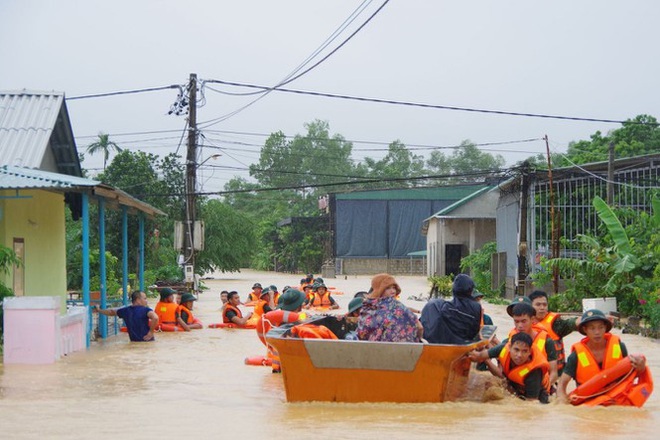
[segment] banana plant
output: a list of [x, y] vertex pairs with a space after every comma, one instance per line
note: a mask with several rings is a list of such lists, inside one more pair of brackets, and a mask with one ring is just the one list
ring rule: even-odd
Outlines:
[[602, 198], [595, 196], [593, 204], [601, 220], [606, 226], [610, 235], [614, 241], [615, 247], [614, 251], [617, 257], [614, 262], [613, 268], [616, 274], [621, 274], [628, 273], [636, 269], [640, 262], [638, 257], [634, 254], [632, 245], [622, 224], [617, 216]]

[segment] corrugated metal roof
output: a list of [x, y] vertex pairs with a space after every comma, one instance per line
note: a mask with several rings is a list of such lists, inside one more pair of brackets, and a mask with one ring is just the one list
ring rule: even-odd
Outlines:
[[336, 200], [433, 200], [437, 201], [442, 200], [459, 200], [485, 188], [489, 188], [489, 186], [482, 184], [474, 185], [462, 185], [425, 188], [413, 188], [384, 190], [364, 191], [336, 194]]
[[51, 190], [65, 192], [83, 192], [88, 191], [95, 196], [104, 198], [111, 204], [124, 205], [141, 211], [151, 216], [160, 215], [165, 215], [162, 211], [146, 203], [139, 200], [119, 189], [116, 189], [95, 180], [34, 169], [25, 168], [5, 165], [0, 167], [0, 190], [29, 189]]
[[24, 90], [21, 91], [0, 92], [0, 165], [10, 165], [34, 168], [40, 168], [52, 135], [64, 98], [64, 94], [60, 92], [37, 92]]
[[90, 179], [72, 176], [34, 169], [6, 165], [0, 167], [0, 189], [42, 189], [65, 188], [93, 187], [101, 184], [101, 182]]

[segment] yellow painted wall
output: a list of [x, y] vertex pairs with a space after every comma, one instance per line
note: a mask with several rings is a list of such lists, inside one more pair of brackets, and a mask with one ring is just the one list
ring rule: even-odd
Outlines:
[[[62, 313], [66, 308], [66, 266], [64, 198], [63, 194], [37, 190], [20, 190], [20, 196], [33, 196], [28, 199], [5, 199], [1, 201], [2, 215], [0, 219], [0, 240], [6, 246], [12, 248], [14, 238], [23, 238], [25, 245], [25, 296], [62, 296]], [[12, 286], [13, 274], [4, 279], [8, 286]], [[16, 193], [9, 191], [4, 191], [3, 196], [10, 196]]]

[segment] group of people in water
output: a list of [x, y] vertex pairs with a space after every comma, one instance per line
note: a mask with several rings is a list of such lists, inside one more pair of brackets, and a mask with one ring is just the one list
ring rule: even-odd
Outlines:
[[[611, 331], [613, 322], [599, 310], [588, 310], [579, 318], [566, 319], [548, 309], [548, 294], [537, 290], [526, 296], [517, 296], [506, 309], [513, 321], [513, 328], [501, 342], [494, 336], [481, 348], [468, 353], [469, 359], [477, 364], [477, 369], [487, 370], [504, 381], [511, 392], [521, 398], [548, 403], [554, 394], [559, 402], [593, 405], [643, 405], [653, 389], [651, 374], [643, 355], [628, 354], [626, 346]], [[451, 300], [434, 299], [425, 304], [418, 319], [417, 311], [406, 306], [399, 299], [401, 289], [394, 277], [388, 274], [378, 274], [372, 278], [370, 291], [358, 292], [350, 302], [346, 314], [336, 316], [352, 327], [344, 336], [347, 340], [448, 344], [472, 344], [480, 340], [481, 329], [493, 321], [483, 311], [480, 301], [483, 295], [476, 291], [473, 280], [467, 275], [459, 274], [454, 278]], [[278, 352], [266, 342], [265, 335], [273, 327], [297, 323], [290, 333], [298, 337], [337, 339], [333, 332], [322, 326], [305, 322], [306, 314], [302, 309], [330, 310], [339, 308], [322, 279], [309, 275], [296, 287], [285, 286], [281, 294], [273, 284], [265, 288], [256, 282], [243, 303], [237, 291], [222, 291], [221, 327], [254, 328], [267, 349], [267, 355], [261, 362], [272, 366], [273, 372], [281, 372]], [[146, 306], [146, 296], [141, 292], [133, 292], [133, 306], [116, 309], [98, 310], [102, 313], [121, 317], [125, 320], [131, 340], [153, 340], [153, 331], [175, 329], [185, 331], [204, 327], [193, 315], [194, 294], [184, 293], [178, 303], [174, 300], [174, 291], [166, 288], [160, 291], [161, 298], [154, 312]], [[572, 346], [569, 356], [565, 355], [563, 339], [576, 330], [586, 337]], [[254, 306], [254, 312], [243, 316], [240, 306]], [[578, 387], [569, 394], [567, 388], [572, 379]]]

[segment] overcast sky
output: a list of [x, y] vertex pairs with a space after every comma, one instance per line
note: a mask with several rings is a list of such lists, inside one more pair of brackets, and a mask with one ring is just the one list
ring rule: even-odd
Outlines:
[[[624, 120], [642, 113], [660, 117], [659, 80], [660, 1], [568, 0], [549, 1], [391, 0], [355, 37], [316, 68], [285, 87], [294, 89], [447, 106], [603, 119]], [[359, 7], [365, 9], [309, 66], [336, 47], [374, 13], [384, 0], [134, 0], [90, 1], [0, 0], [0, 89], [61, 90], [68, 97], [186, 83], [191, 72], [203, 80], [220, 80], [271, 86], [277, 84], [317, 50]], [[266, 135], [279, 130], [290, 136], [305, 133], [304, 124], [315, 119], [328, 120], [332, 132], [354, 141], [354, 159], [383, 157], [387, 146], [356, 141], [390, 142], [397, 139], [409, 145], [455, 146], [467, 139], [478, 144], [540, 138], [547, 134], [553, 151], [564, 152], [569, 142], [620, 127], [610, 123], [555, 120], [360, 102], [274, 92], [234, 116], [204, 129], [206, 145], [225, 148], [223, 156], [206, 163], [237, 168], [206, 170], [200, 180], [205, 191], [219, 190], [233, 175], [247, 176], [246, 165], [256, 162]], [[161, 156], [176, 151], [186, 118], [166, 114], [178, 95], [175, 90], [67, 101], [79, 152], [103, 131], [122, 147], [147, 151]], [[229, 96], [216, 91], [245, 92], [249, 90], [208, 83], [205, 105], [197, 110], [199, 122], [223, 117], [255, 98]], [[545, 142], [540, 141], [483, 147], [506, 157], [508, 165], [545, 150]], [[102, 167], [102, 157], [87, 156], [83, 166], [90, 169]], [[204, 147], [199, 162], [220, 150]], [[231, 134], [226, 132], [249, 132], [263, 135]], [[140, 132], [159, 132], [145, 135], [122, 135]], [[185, 141], [178, 152], [185, 156]]]

